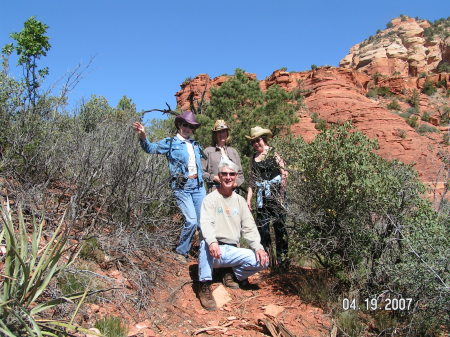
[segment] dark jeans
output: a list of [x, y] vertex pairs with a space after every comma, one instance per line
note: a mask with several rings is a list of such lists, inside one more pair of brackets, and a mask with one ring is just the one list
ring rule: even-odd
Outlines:
[[[286, 228], [285, 229], [286, 214], [284, 209], [278, 205], [264, 205], [262, 208], [257, 209], [256, 220], [257, 225], [261, 238], [261, 243], [266, 251], [268, 252], [271, 257], [271, 265], [280, 264], [284, 262], [287, 258], [288, 248], [288, 238]], [[274, 256], [273, 254], [270, 233], [270, 227], [271, 222], [273, 226], [275, 235], [276, 261], [273, 261]]]

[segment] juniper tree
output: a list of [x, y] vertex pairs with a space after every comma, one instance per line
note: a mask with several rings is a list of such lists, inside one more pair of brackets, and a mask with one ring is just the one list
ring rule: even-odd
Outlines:
[[247, 167], [248, 157], [252, 152], [245, 136], [249, 134], [251, 128], [257, 125], [271, 130], [274, 136], [288, 133], [291, 125], [297, 121], [297, 112], [301, 106], [302, 98], [298, 91], [288, 92], [276, 85], [271, 86], [265, 91], [261, 90], [258, 80], [251, 78], [243, 69], [236, 69], [235, 74], [218, 88], [211, 88], [211, 96], [204, 113], [198, 116], [199, 120], [203, 126], [197, 131], [197, 138], [205, 145], [211, 143], [211, 130], [216, 119], [224, 119], [231, 129], [232, 145], [241, 153], [244, 171]]

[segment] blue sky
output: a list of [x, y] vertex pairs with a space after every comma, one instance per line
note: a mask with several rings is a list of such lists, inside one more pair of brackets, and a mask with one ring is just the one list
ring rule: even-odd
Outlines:
[[[231, 75], [237, 67], [256, 74], [259, 79], [263, 79], [280, 67], [287, 67], [289, 71], [308, 71], [312, 64], [337, 66], [353, 45], [360, 42], [380, 29], [384, 29], [389, 20], [402, 14], [432, 20], [450, 16], [450, 0], [416, 0], [339, 1], [267, 0], [217, 1], [213, 0], [173, 1], [130, 0], [126, 1], [104, 0], [32, 0], [3, 1], [0, 16], [0, 46], [10, 42], [9, 33], [22, 31], [24, 21], [33, 16], [49, 26], [48, 33], [52, 47], [45, 58], [38, 65], [50, 67], [50, 75], [44, 84], [45, 88], [62, 85], [57, 81], [79, 64], [86, 65], [92, 57], [94, 61], [85, 72], [84, 77], [70, 95], [70, 109], [74, 108], [93, 94], [106, 97], [111, 106], [116, 106], [120, 98], [125, 95], [132, 99], [140, 110], [155, 108], [164, 108], [166, 101], [175, 109], [175, 93], [180, 89], [179, 85], [187, 78], [206, 73], [213, 77], [226, 73]], [[11, 69], [15, 64], [15, 60], [11, 59]], [[20, 72], [14, 73], [12, 68], [11, 73], [17, 77]]]

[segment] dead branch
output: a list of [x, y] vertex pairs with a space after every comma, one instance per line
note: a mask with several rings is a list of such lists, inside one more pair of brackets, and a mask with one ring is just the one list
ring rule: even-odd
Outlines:
[[152, 112], [155, 111], [161, 112], [164, 114], [172, 115], [177, 116], [179, 115], [179, 113], [171, 109], [170, 105], [166, 102], [166, 105], [168, 109], [153, 109], [147, 110], [142, 112], [141, 116], [141, 120], [145, 114], [146, 113]]
[[178, 286], [172, 291], [168, 297], [167, 301], [171, 303], [173, 303], [173, 302], [175, 298], [175, 294], [185, 286], [185, 285], [193, 283], [193, 281], [191, 280], [187, 280]]
[[275, 318], [273, 318], [269, 316], [268, 315], [266, 319], [259, 319], [259, 324], [262, 324], [266, 326], [270, 333], [272, 337], [295, 337], [295, 334], [294, 334], [287, 329], [282, 322], [280, 322]]
[[214, 326], [206, 327], [195, 330], [192, 334], [194, 336], [204, 332], [211, 331], [219, 331], [223, 333], [224, 333], [228, 330], [227, 327], [228, 326], [232, 324], [227, 324], [223, 326]]

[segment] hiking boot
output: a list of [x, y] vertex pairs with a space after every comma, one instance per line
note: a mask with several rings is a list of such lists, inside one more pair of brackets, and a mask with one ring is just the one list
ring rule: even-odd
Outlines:
[[201, 304], [206, 310], [213, 311], [217, 309], [216, 303], [214, 297], [212, 296], [211, 281], [207, 281], [203, 282], [200, 282], [199, 287], [198, 294]]
[[239, 287], [240, 289], [245, 290], [256, 290], [260, 289], [258, 285], [256, 284], [252, 284], [247, 280], [249, 279], [243, 279], [245, 280], [238, 281]]
[[237, 283], [232, 272], [228, 272], [226, 273], [225, 273], [222, 279], [223, 285], [229, 288], [236, 289], [240, 288], [239, 287], [239, 283]]
[[176, 260], [184, 264], [185, 264], [189, 261], [187, 261], [187, 257], [181, 254], [177, 253], [176, 252], [174, 257], [175, 259]]

